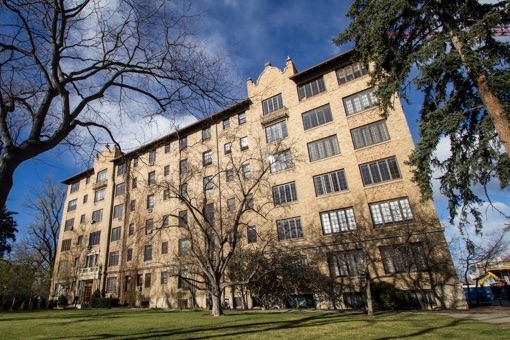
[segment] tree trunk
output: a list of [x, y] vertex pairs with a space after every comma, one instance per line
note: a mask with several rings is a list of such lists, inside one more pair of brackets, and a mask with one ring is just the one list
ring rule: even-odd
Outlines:
[[13, 163], [8, 159], [10, 158], [8, 154], [4, 154], [0, 162], [0, 207], [4, 207], [6, 203], [8, 196], [13, 185], [13, 180], [14, 170], [17, 165], [13, 166], [9, 163]]
[[221, 316], [223, 313], [223, 311], [221, 301], [221, 292], [220, 290], [218, 295], [216, 292], [211, 294], [212, 304], [211, 315], [217, 317], [217, 316]]
[[374, 315], [373, 302], [373, 300], [371, 290], [371, 283], [370, 276], [368, 273], [365, 275], [366, 279], [366, 284], [367, 304], [367, 315], [372, 316]]
[[464, 47], [463, 43], [460, 40], [457, 35], [452, 32], [451, 35], [452, 43], [454, 47], [459, 54], [462, 61], [471, 75], [474, 79], [477, 85], [480, 97], [488, 113], [499, 136], [499, 138], [504, 147], [507, 154], [510, 152], [510, 121], [506, 116], [503, 103], [491, 91], [487, 83], [486, 75], [481, 72], [479, 73], [470, 68], [463, 51]]

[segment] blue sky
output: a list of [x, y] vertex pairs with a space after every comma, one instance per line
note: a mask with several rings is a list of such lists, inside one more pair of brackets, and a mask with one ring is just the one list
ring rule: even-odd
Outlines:
[[[345, 17], [350, 1], [316, 0], [286, 0], [282, 1], [260, 0], [255, 1], [237, 0], [198, 0], [197, 9], [204, 12], [204, 17], [200, 21], [200, 34], [207, 42], [211, 51], [227, 51], [231, 53], [228, 62], [232, 65], [242, 87], [248, 78], [257, 79], [266, 62], [270, 62], [281, 69], [289, 55], [299, 70], [303, 70], [350, 48], [350, 46], [337, 47], [332, 42], [332, 38], [348, 25], [348, 19]], [[14, 186], [7, 204], [8, 209], [19, 213], [16, 218], [21, 231], [32, 218], [23, 205], [48, 175], [60, 181], [85, 169], [89, 165], [77, 160], [63, 148], [59, 148], [25, 163], [16, 171]], [[417, 96], [415, 101], [403, 104], [415, 142], [419, 138], [416, 122], [420, 102]], [[491, 189], [495, 203], [510, 215], [510, 202], [508, 198], [508, 191], [500, 192], [496, 182]], [[496, 229], [503, 225], [503, 218], [486, 208], [488, 229]], [[123, 122], [123, 136], [139, 133], [140, 121]], [[445, 199], [436, 193], [435, 197], [436, 205], [440, 218], [444, 220], [449, 216], [445, 206]], [[156, 137], [169, 131], [162, 129], [147, 134]], [[440, 153], [447, 152], [448, 145], [445, 140], [441, 145]], [[141, 143], [140, 135], [136, 135], [136, 140]]]

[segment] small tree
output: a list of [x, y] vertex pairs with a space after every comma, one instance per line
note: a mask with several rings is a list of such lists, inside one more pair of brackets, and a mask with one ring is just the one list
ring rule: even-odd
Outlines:
[[11, 252], [11, 242], [15, 241], [16, 237], [14, 236], [17, 231], [17, 224], [13, 217], [16, 213], [7, 210], [4, 205], [0, 212], [0, 259], [3, 258], [4, 254]]
[[[456, 239], [456, 243], [461, 243], [460, 247], [456, 249], [456, 254], [457, 262], [459, 266], [459, 270], [466, 285], [468, 293], [468, 303], [471, 308], [472, 304], [469, 292], [470, 286], [470, 282], [475, 281], [475, 289], [477, 289], [479, 284], [479, 279], [486, 275], [490, 266], [495, 264], [495, 260], [499, 257], [508, 254], [508, 248], [510, 244], [508, 237], [508, 228], [487, 237], [480, 237], [478, 242], [465, 235]], [[476, 304], [479, 305], [479, 295], [477, 292], [476, 297]]]

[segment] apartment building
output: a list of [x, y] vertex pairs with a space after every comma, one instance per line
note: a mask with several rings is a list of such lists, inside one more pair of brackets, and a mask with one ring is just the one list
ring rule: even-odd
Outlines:
[[[305, 262], [309, 259], [326, 275], [337, 280], [342, 289], [337, 305], [347, 308], [359, 306], [365, 281], [390, 283], [407, 291], [431, 307], [463, 308], [465, 304], [445, 239], [432, 202], [422, 202], [406, 161], [413, 147], [413, 141], [403, 111], [396, 98], [395, 108], [388, 117], [381, 116], [373, 90], [367, 84], [367, 70], [347, 51], [299, 73], [290, 57], [282, 71], [268, 62], [257, 80], [248, 79], [246, 100], [123, 155], [117, 148], [107, 148], [95, 158], [94, 166], [62, 182], [69, 186], [59, 242], [51, 295], [66, 294], [80, 304], [88, 304], [92, 292], [98, 289], [107, 296], [119, 298], [121, 302], [152, 307], [173, 308], [194, 305], [205, 307], [209, 301], [206, 293], [192, 289], [193, 282], [203, 281], [199, 269], [187, 259], [190, 249], [204, 247], [203, 236], [190, 234], [190, 225], [207, 225], [216, 238], [208, 243], [208, 250], [229, 243], [233, 230], [240, 232], [237, 246], [252, 249], [262, 248], [262, 244], [297, 252]], [[307, 292], [302, 292], [307, 299], [312, 299], [319, 308], [331, 308], [331, 303]], [[226, 289], [225, 298], [239, 306], [239, 298], [233, 289]]]

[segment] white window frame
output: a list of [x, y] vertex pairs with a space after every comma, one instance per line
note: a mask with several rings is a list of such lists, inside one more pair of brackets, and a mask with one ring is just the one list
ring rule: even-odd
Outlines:
[[357, 226], [356, 227], [356, 222], [353, 208], [349, 207], [320, 213], [320, 218], [322, 227], [322, 231], [324, 235], [328, 235], [333, 234], [355, 230]]

